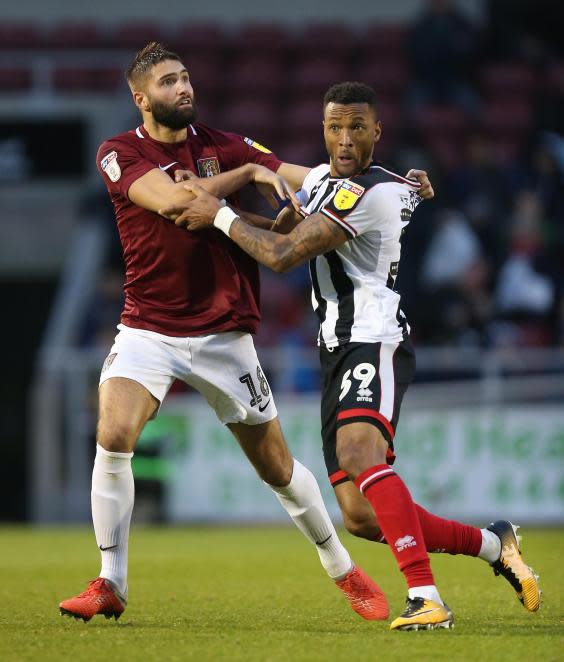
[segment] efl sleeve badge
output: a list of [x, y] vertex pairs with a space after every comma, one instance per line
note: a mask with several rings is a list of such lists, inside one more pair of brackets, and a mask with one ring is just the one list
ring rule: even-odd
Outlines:
[[271, 150], [270, 150], [258, 143], [251, 139], [252, 138], [245, 137], [244, 140], [245, 142], [257, 150], [267, 154], [272, 154]]
[[117, 156], [117, 152], [113, 151], [101, 160], [101, 168], [106, 174], [112, 182], [116, 182], [120, 179], [121, 175], [121, 169], [118, 163]]
[[353, 183], [348, 180], [344, 180], [334, 196], [333, 203], [335, 208], [341, 211], [346, 211], [352, 209], [364, 193], [365, 191], [364, 187], [358, 185]]

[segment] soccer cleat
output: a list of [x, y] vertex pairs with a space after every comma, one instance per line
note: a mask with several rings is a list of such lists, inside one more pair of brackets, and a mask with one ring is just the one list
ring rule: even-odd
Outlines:
[[537, 611], [540, 606], [540, 597], [541, 593], [538, 583], [538, 577], [529, 566], [525, 564], [522, 558], [520, 546], [520, 538], [517, 534], [518, 526], [514, 525], [510, 521], [500, 520], [492, 524], [487, 528], [499, 537], [501, 544], [501, 550], [499, 559], [491, 564], [495, 575], [502, 575], [512, 585], [516, 592], [519, 600], [528, 611]]
[[113, 583], [103, 577], [98, 577], [97, 579], [90, 581], [86, 590], [77, 596], [61, 602], [59, 606], [61, 615], [67, 615], [72, 616], [76, 619], [81, 619], [85, 622], [89, 621], [94, 615], [102, 614], [108, 619], [113, 616], [117, 620], [123, 612], [127, 603], [125, 596], [121, 595]]
[[406, 599], [406, 607], [403, 613], [390, 624], [390, 630], [428, 630], [432, 629], [445, 628], [449, 629], [454, 627], [454, 618], [452, 613], [448, 606], [421, 597], [409, 598]]
[[350, 604], [353, 610], [366, 620], [387, 620], [389, 613], [389, 607], [384, 593], [369, 576], [364, 573], [360, 568], [353, 566], [353, 569], [341, 580], [335, 582], [338, 588], [344, 593]]

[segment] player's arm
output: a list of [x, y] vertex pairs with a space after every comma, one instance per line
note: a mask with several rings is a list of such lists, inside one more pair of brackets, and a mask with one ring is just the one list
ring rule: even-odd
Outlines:
[[[242, 220], [251, 226], [274, 232], [281, 234], [288, 234], [297, 224], [303, 220], [303, 216], [298, 214], [291, 206], [287, 206], [282, 209], [274, 220], [270, 218], [265, 217], [249, 212], [240, 210], [234, 207], [232, 208]], [[189, 218], [189, 211], [183, 219], [177, 219], [177, 225], [186, 225]]]
[[311, 169], [306, 167], [283, 162], [277, 170], [277, 174], [284, 178], [290, 185], [294, 191], [300, 190], [307, 175]]
[[[285, 179], [294, 190], [299, 190], [302, 186], [305, 178], [311, 169], [306, 167], [287, 163], [282, 163], [276, 172]], [[427, 172], [423, 170], [416, 169], [412, 169], [406, 174], [406, 178], [418, 181], [420, 185], [419, 194], [423, 199], [432, 199], [434, 196], [434, 191]]]
[[228, 233], [229, 237], [247, 253], [260, 263], [276, 272], [281, 273], [287, 271], [308, 261], [317, 256], [328, 252], [344, 244], [349, 238], [342, 228], [322, 214], [317, 213], [310, 216], [298, 225], [288, 234], [281, 234], [250, 226], [237, 216], [232, 223]]
[[[140, 207], [156, 212], [165, 207], [170, 206], [181, 208], [194, 197], [193, 193], [186, 189], [182, 182], [178, 183], [173, 182], [170, 177], [160, 170], [155, 168], [141, 176], [130, 185], [128, 192], [129, 199]], [[266, 184], [272, 187], [278, 196], [283, 199], [289, 198], [295, 206], [299, 204], [293, 192], [281, 176], [260, 165], [250, 163], [212, 177], [198, 180], [201, 187], [209, 193], [219, 198], [224, 198], [251, 182]]]
[[[188, 216], [185, 224], [188, 230], [197, 230], [214, 225], [222, 230], [246, 252], [262, 264], [277, 272], [284, 272], [307, 261], [316, 256], [332, 250], [345, 243], [349, 237], [342, 228], [325, 216], [317, 213], [310, 216], [299, 224], [288, 234], [281, 234], [250, 225], [229, 208], [222, 208], [220, 202], [201, 188], [194, 180], [185, 184], [186, 188], [194, 193], [195, 199], [186, 205]], [[219, 210], [230, 215], [229, 228], [215, 219]]]

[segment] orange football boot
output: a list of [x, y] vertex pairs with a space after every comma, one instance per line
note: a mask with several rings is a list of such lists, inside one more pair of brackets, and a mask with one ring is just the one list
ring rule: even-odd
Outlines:
[[94, 615], [102, 614], [108, 619], [114, 616], [116, 620], [120, 617], [124, 610], [127, 603], [125, 596], [121, 595], [113, 583], [103, 577], [98, 577], [97, 579], [90, 581], [86, 590], [77, 596], [63, 601], [59, 606], [61, 615], [67, 615], [72, 616], [76, 619], [82, 618], [87, 623]]
[[386, 597], [381, 589], [377, 586], [375, 582], [358, 567], [354, 566], [352, 570], [341, 580], [335, 582], [338, 588], [344, 593], [350, 604], [353, 610], [366, 620], [386, 620], [389, 615], [389, 608]]

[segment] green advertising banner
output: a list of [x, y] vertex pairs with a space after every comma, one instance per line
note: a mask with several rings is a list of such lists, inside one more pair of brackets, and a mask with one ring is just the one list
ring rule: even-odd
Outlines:
[[[397, 458], [395, 468], [405, 481], [417, 502], [443, 516], [478, 522], [499, 518], [511, 518], [529, 522], [564, 523], [564, 410], [561, 406], [501, 406], [495, 409], [406, 410], [402, 415], [395, 439]], [[162, 481], [166, 514], [170, 521], [284, 521], [287, 517], [270, 491], [258, 478], [227, 428], [221, 425], [210, 408], [196, 396], [175, 395], [168, 398], [157, 419], [146, 426], [134, 460], [135, 478]], [[326, 473], [321, 452], [319, 401], [316, 397], [279, 398], [277, 404], [284, 433], [293, 454], [316, 475], [329, 511], [339, 521], [339, 513]]]

